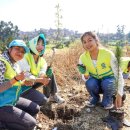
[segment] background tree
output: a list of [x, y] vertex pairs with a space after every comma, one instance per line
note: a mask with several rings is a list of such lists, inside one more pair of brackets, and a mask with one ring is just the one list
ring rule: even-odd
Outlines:
[[7, 45], [8, 47], [8, 43], [12, 41], [13, 39], [17, 38], [19, 34], [18, 33], [19, 31], [18, 26], [14, 26], [12, 22], [10, 21], [8, 22], [0, 21], [0, 45], [1, 43], [0, 50], [3, 51], [6, 47]]
[[123, 41], [125, 36], [124, 29], [125, 31], [125, 26], [123, 25], [119, 26], [121, 25], [117, 25], [117, 30], [116, 37], [117, 35], [117, 40], [122, 40]]
[[62, 25], [61, 21], [62, 17], [61, 12], [62, 11], [59, 3], [55, 6], [56, 10], [56, 14], [55, 12], [56, 18], [56, 22], [55, 20], [56, 24], [55, 24], [57, 29], [56, 36], [56, 40], [60, 40], [60, 32]]
[[130, 43], [130, 31], [126, 36], [127, 39]]

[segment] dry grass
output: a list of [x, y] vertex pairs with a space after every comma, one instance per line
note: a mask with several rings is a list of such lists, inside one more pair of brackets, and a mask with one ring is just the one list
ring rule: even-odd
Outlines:
[[[111, 130], [111, 128], [105, 123], [100, 119], [104, 117], [108, 114], [108, 111], [107, 111], [102, 108], [98, 106], [94, 108], [90, 109], [90, 112], [88, 112], [88, 108], [86, 107], [85, 102], [89, 97], [83, 82], [82, 83], [81, 76], [78, 71], [76, 66], [80, 55], [83, 51], [82, 46], [79, 42], [77, 45], [70, 48], [69, 49], [57, 50], [56, 53], [54, 60], [53, 66], [54, 74], [55, 74], [58, 85], [62, 91], [60, 91], [61, 96], [67, 101], [63, 104], [59, 105], [52, 103], [53, 104], [48, 104], [48, 106], [43, 106], [42, 111], [43, 112], [39, 114], [39, 118], [38, 120], [42, 127], [42, 129], [40, 130], [51, 130], [54, 128], [58, 128], [55, 130]], [[129, 116], [130, 101], [128, 100], [130, 96], [128, 93], [127, 99], [125, 103], [125, 110], [128, 114]], [[50, 62], [49, 60], [51, 56], [52, 55], [48, 54], [46, 56], [47, 61]], [[130, 128], [128, 128], [124, 126], [121, 130], [129, 130]]]
[[[76, 85], [81, 83], [81, 76], [78, 71], [76, 66], [78, 63], [79, 57], [84, 50], [81, 43], [77, 43], [77, 44], [67, 49], [60, 49], [56, 51], [53, 64], [53, 70], [57, 80], [58, 85], [62, 87], [68, 85]], [[123, 56], [130, 56], [130, 46], [125, 46], [123, 49]], [[51, 55], [49, 50], [49, 52], [50, 53], [45, 55], [45, 59], [46, 59], [49, 64], [51, 59]], [[108, 48], [113, 51], [115, 50], [109, 47], [105, 47]]]
[[[83, 52], [82, 45], [80, 43], [76, 43], [78, 44], [68, 49], [65, 49], [56, 51], [55, 58], [54, 57], [53, 67], [54, 73], [56, 77], [58, 85], [61, 86], [71, 85], [75, 85], [79, 82], [80, 82], [81, 77], [77, 69], [77, 66], [80, 54]], [[48, 60], [48, 64], [50, 61], [48, 59], [50, 58], [48, 57], [45, 58]]]

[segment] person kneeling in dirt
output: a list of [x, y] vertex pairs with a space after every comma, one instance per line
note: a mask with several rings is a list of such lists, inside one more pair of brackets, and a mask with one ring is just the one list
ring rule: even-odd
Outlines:
[[30, 51], [29, 50], [26, 46], [26, 44], [21, 40], [13, 40], [9, 45], [9, 49], [3, 52], [3, 53], [0, 57], [0, 128], [5, 128], [11, 130], [31, 130], [35, 127], [36, 123], [36, 121], [34, 117], [39, 111], [40, 109], [39, 105], [31, 101], [24, 98], [20, 97], [20, 95], [22, 91], [22, 87], [27, 86], [32, 86], [33, 84], [34, 83], [25, 80], [25, 77], [24, 72], [19, 73], [19, 67], [17, 63], [17, 61], [21, 60], [26, 52]]
[[[45, 50], [46, 44], [46, 40], [44, 34], [40, 34], [40, 35], [34, 38], [28, 42], [29, 50], [30, 48], [30, 53], [26, 54], [24, 58], [19, 63], [20, 67], [21, 65], [21, 70], [25, 71], [26, 73], [28, 78], [33, 79], [34, 79], [34, 86], [30, 89], [26, 87], [21, 96], [29, 99], [39, 104], [40, 105], [42, 105], [48, 102], [49, 101], [53, 101], [59, 103], [63, 103], [64, 101], [64, 99], [60, 97], [57, 93], [57, 86], [54, 74], [53, 74], [51, 66], [50, 68], [49, 66], [47, 70], [47, 64], [43, 56]], [[43, 86], [43, 94], [36, 90], [36, 88], [41, 87], [39, 86]], [[49, 82], [44, 82], [45, 78], [47, 80], [48, 78]], [[27, 90], [29, 91], [26, 91]], [[27, 92], [24, 92], [25, 91]]]
[[[81, 40], [82, 44], [85, 51], [80, 57], [79, 59], [79, 63], [77, 66], [79, 70], [79, 71], [82, 75], [83, 79], [85, 80], [85, 84], [88, 91], [92, 98], [90, 102], [87, 103], [87, 106], [90, 107], [94, 107], [100, 100], [100, 93], [102, 90], [103, 96], [103, 98], [101, 104], [104, 108], [105, 109], [111, 109], [114, 107], [113, 102], [113, 96], [116, 92], [115, 108], [120, 108], [122, 105], [122, 97], [123, 93], [124, 81], [121, 70], [120, 69], [119, 75], [118, 86], [115, 86], [116, 82], [116, 80], [118, 77], [118, 73], [117, 66], [118, 66], [116, 58], [113, 52], [101, 46], [101, 45], [97, 36], [94, 32], [86, 32], [82, 35]], [[116, 89], [117, 87], [117, 91]]]

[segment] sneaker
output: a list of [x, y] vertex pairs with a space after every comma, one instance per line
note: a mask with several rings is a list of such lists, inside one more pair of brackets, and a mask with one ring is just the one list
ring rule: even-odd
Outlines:
[[59, 96], [55, 94], [56, 95], [51, 95], [49, 98], [50, 103], [51, 102], [55, 102], [60, 104], [65, 102], [65, 100]]
[[123, 123], [125, 125], [128, 127], [130, 127], [130, 121], [124, 118]]
[[90, 108], [95, 107], [95, 105], [89, 102], [86, 102], [86, 106], [88, 107], [92, 107]]
[[105, 110], [109, 110], [113, 108], [114, 106], [112, 103], [111, 105], [105, 106], [104, 107]]
[[37, 126], [36, 125], [33, 129], [33, 130], [37, 130]]

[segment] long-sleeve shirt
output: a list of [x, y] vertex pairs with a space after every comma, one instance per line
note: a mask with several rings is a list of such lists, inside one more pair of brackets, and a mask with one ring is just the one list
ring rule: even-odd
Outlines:
[[[0, 87], [1, 91], [3, 88], [7, 88], [7, 89], [11, 87], [12, 86], [10, 82], [11, 81], [6, 81], [5, 76], [4, 78], [4, 74], [6, 71], [6, 64], [2, 61], [0, 59]], [[2, 57], [8, 61], [15, 71], [17, 71], [18, 74], [19, 72], [19, 68], [17, 64], [16, 63], [14, 64], [11, 59], [7, 51], [6, 51], [1, 55], [0, 56], [1, 57]]]
[[[20, 67], [21, 72], [24, 71], [27, 78], [30, 79], [36, 79], [36, 78], [30, 71], [30, 66], [26, 59], [26, 58], [21, 59], [23, 60], [18, 61], [18, 63]], [[39, 75], [38, 73], [39, 77], [41, 74], [46, 74], [47, 67], [47, 63], [46, 62], [40, 70]]]
[[[116, 66], [118, 66], [116, 58], [114, 55], [115, 54], [111, 55], [111, 59], [110, 63], [112, 70], [114, 74], [114, 76], [117, 80], [118, 78], [118, 92], [122, 97], [123, 93], [124, 81], [121, 69], [120, 68], [119, 75], [118, 77], [118, 67]], [[86, 80], [83, 74], [82, 75], [82, 79], [85, 81], [87, 81], [87, 78]], [[96, 62], [98, 61], [94, 60], [93, 61], [94, 66], [96, 66]], [[81, 60], [79, 60], [79, 64], [82, 64]], [[87, 70], [86, 69], [86, 71], [87, 71]]]

